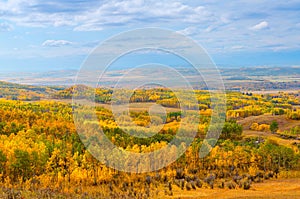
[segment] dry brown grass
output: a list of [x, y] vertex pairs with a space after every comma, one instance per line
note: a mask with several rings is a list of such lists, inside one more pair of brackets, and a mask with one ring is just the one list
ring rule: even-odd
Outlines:
[[263, 114], [265, 115], [256, 116], [252, 116], [238, 120], [240, 121], [237, 122], [243, 126], [243, 133], [244, 137], [259, 137], [270, 138], [276, 141], [280, 144], [285, 145], [290, 145], [296, 142], [296, 143], [300, 143], [300, 140], [288, 139], [284, 139], [278, 135], [277, 134], [273, 134], [270, 132], [266, 132], [250, 130], [250, 126], [255, 122], [261, 124], [271, 124], [272, 121], [276, 121], [278, 122], [279, 130], [280, 131], [290, 130], [292, 128], [300, 125], [300, 121], [292, 120], [285, 118], [287, 117], [283, 115], [279, 115]]
[[[204, 188], [196, 190], [190, 191], [183, 191], [174, 187], [174, 196], [168, 198], [193, 199], [198, 199], [196, 198], [203, 199], [232, 199], [236, 198], [249, 199], [290, 199], [288, 198], [295, 199], [300, 198], [300, 177], [295, 179], [279, 179], [269, 180], [262, 183], [253, 184], [250, 190], [234, 189], [236, 190], [222, 189], [208, 189]], [[160, 198], [166, 198], [164, 195]]]
[[264, 132], [248, 130], [244, 130], [243, 133], [244, 137], [257, 137], [270, 138], [275, 141], [279, 144], [284, 145], [286, 146], [291, 145], [295, 143], [300, 143], [300, 140], [286, 139], [284, 139], [280, 137], [277, 135], [273, 134], [269, 132]]
[[271, 124], [272, 121], [277, 121], [278, 125], [280, 131], [288, 130], [296, 126], [298, 126], [300, 125], [300, 121], [293, 120], [287, 119], [285, 115], [279, 115], [263, 114], [265, 115], [256, 116], [252, 116], [245, 118], [239, 120], [238, 123], [242, 125], [243, 125], [244, 130], [249, 130], [252, 123], [257, 122], [261, 124]]

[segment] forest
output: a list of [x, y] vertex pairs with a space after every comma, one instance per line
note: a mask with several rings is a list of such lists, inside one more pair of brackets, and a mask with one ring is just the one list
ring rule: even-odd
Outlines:
[[[179, 104], [178, 100], [173, 92], [164, 88], [136, 89], [130, 99], [131, 104], [159, 104], [168, 109], [166, 115], [157, 116], [151, 121], [158, 125], [162, 124], [158, 133], [148, 138], [131, 136], [118, 127], [112, 112], [107, 106], [111, 103], [113, 90], [106, 88], [93, 89], [83, 86], [77, 86], [68, 88], [43, 88], [44, 90], [27, 90], [23, 88], [11, 91], [9, 87], [5, 93], [14, 93], [14, 98], [9, 95], [2, 94], [0, 102], [0, 198], [154, 198], [177, 197], [179, 192], [199, 191], [208, 189], [245, 190], [251, 190], [252, 186], [273, 179], [300, 178], [300, 97], [298, 92], [279, 92], [275, 94], [256, 94], [248, 92], [242, 92], [226, 91], [227, 101], [226, 121], [219, 139], [204, 141], [210, 121], [211, 111], [211, 104], [209, 92], [204, 90], [195, 91], [199, 104]], [[77, 132], [73, 116], [74, 107], [65, 99], [71, 99], [78, 94], [77, 89], [85, 90], [85, 97], [95, 93], [97, 123], [86, 128], [87, 132], [92, 134], [99, 126], [110, 141], [122, 150], [143, 153], [159, 149], [168, 145], [174, 137], [184, 117], [180, 110], [180, 106], [186, 106], [201, 116], [196, 136], [190, 146], [179, 145], [186, 151], [181, 157], [171, 164], [161, 170], [145, 173], [127, 173], [111, 168], [100, 162], [87, 150], [86, 145], [99, 142], [96, 137], [80, 137]], [[126, 131], [133, 132], [138, 135], [155, 133], [156, 129], [148, 128], [150, 121], [149, 111], [143, 109], [135, 108], [130, 111], [130, 116], [121, 118], [122, 126], [126, 126]], [[210, 151], [209, 155], [203, 158], [199, 158], [199, 149], [204, 144]], [[91, 108], [84, 105], [76, 104], [76, 108], [80, 110], [87, 110]], [[32, 94], [32, 101], [26, 98], [21, 98], [22, 94]], [[118, 158], [110, 157], [108, 153], [103, 153], [103, 159]], [[170, 146], [175, 155], [180, 149]], [[136, 162], [142, 168], [146, 162]], [[136, 125], [129, 126], [131, 118]], [[188, 126], [182, 130], [188, 132]], [[52, 95], [45, 95], [45, 90]], [[38, 91], [38, 95], [30, 93]]]

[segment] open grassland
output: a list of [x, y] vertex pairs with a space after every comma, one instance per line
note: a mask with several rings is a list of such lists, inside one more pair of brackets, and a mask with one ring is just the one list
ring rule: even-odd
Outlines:
[[289, 130], [296, 127], [300, 126], [300, 121], [298, 120], [293, 120], [286, 118], [287, 117], [283, 115], [279, 115], [263, 114], [265, 115], [256, 116], [252, 116], [238, 120], [240, 121], [237, 122], [243, 126], [243, 134], [245, 138], [250, 137], [258, 137], [271, 139], [282, 145], [291, 145], [296, 143], [299, 144], [300, 140], [282, 138], [279, 133], [272, 133], [269, 131], [265, 132], [263, 131], [259, 131], [251, 130], [250, 128], [253, 123], [258, 122], [262, 124], [269, 124], [273, 121], [276, 121], [278, 124], [278, 132], [288, 131]]
[[265, 124], [269, 124], [273, 121], [275, 121], [279, 124], [278, 125], [280, 131], [288, 130], [294, 127], [299, 126], [300, 126], [300, 121], [298, 120], [293, 120], [289, 119], [284, 115], [279, 115], [263, 114], [265, 115], [254, 116], [250, 116], [246, 118], [241, 119], [237, 122], [242, 125], [243, 125], [244, 129], [245, 130], [249, 130], [252, 123], [253, 124], [255, 122], [263, 123]]
[[298, 140], [288, 139], [284, 139], [280, 137], [277, 135], [272, 134], [267, 132], [255, 131], [249, 130], [245, 130], [243, 133], [245, 138], [258, 137], [264, 138], [271, 139], [277, 142], [278, 144], [287, 146], [287, 145], [289, 146], [295, 143], [300, 144], [300, 141]]
[[[269, 180], [262, 183], [257, 184], [253, 184], [253, 187], [249, 190], [235, 189], [237, 190], [221, 189], [204, 189], [186, 192], [184, 192], [179, 189], [174, 191], [174, 196], [168, 198], [193, 199], [199, 198], [200, 199], [210, 199], [214, 198], [215, 199], [235, 199], [237, 198], [244, 199], [293, 199], [300, 198], [300, 178], [295, 178], [293, 179], [283, 179]], [[163, 198], [165, 197], [160, 197]]]
[[[286, 178], [268, 180], [261, 183], [255, 184], [249, 190], [237, 189], [222, 189], [218, 188], [212, 189], [208, 188], [208, 187], [196, 190], [189, 190], [191, 191], [182, 190], [178, 187], [174, 187], [173, 192], [173, 196], [169, 196], [165, 194], [165, 187], [163, 186], [158, 187], [155, 195], [152, 195], [152, 198], [157, 199], [163, 199], [167, 198], [172, 199], [296, 199], [300, 198], [300, 177], [294, 178], [284, 179]], [[6, 189], [2, 189], [0, 192], [0, 199], [9, 198], [7, 193], [11, 192], [10, 196], [14, 196], [14, 198], [31, 199], [49, 198], [53, 199], [76, 198], [74, 199], [89, 198], [87, 195], [81, 194], [71, 194], [54, 192], [46, 189], [28, 191], [30, 190]], [[87, 190], [90, 192], [100, 192], [98, 191], [107, 192], [106, 188], [102, 187], [89, 186], [89, 187], [82, 186], [82, 189]], [[127, 197], [130, 198], [136, 198], [134, 197]]]

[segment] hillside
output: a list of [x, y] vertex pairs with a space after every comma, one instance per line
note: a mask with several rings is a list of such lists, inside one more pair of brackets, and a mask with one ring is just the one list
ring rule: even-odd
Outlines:
[[39, 86], [25, 85], [13, 83], [3, 82], [5, 81], [0, 81], [0, 91], [1, 89], [0, 98], [2, 98], [16, 100], [21, 100], [30, 101], [39, 100], [43, 98], [49, 98], [58, 91], [63, 89], [63, 87], [59, 86]]
[[[0, 172], [2, 176], [0, 180], [0, 198], [18, 198], [19, 195], [25, 198], [172, 198], [211, 197], [216, 198], [233, 197], [238, 194], [246, 198], [261, 197], [267, 189], [270, 196], [273, 192], [281, 192], [288, 197], [292, 188], [298, 191], [298, 184], [300, 165], [300, 144], [297, 138], [300, 134], [299, 122], [300, 120], [299, 93], [256, 94], [227, 91], [227, 119], [219, 139], [212, 138], [204, 140], [210, 125], [211, 107], [210, 95], [208, 91], [199, 90], [193, 91], [197, 96], [199, 104], [188, 104], [189, 111], [201, 114], [194, 141], [188, 146], [184, 143], [185, 135], [191, 134], [191, 124], [184, 121], [194, 121], [193, 115], [183, 115], [174, 92], [164, 88], [139, 89], [134, 91], [123, 89], [132, 93], [129, 115], [114, 115], [110, 105], [112, 89], [96, 89], [96, 98], [98, 103], [95, 108], [81, 104], [71, 105], [70, 100], [73, 95], [80, 98], [91, 94], [94, 90], [85, 86], [75, 86], [64, 89], [60, 88], [21, 85], [2, 82], [3, 95], [14, 94], [19, 99], [28, 94], [41, 96], [40, 100], [29, 102], [0, 99]], [[106, 138], [122, 151], [139, 153], [143, 154], [167, 147], [168, 154], [158, 154], [159, 164], [166, 165], [163, 169], [157, 169], [147, 173], [142, 173], [149, 163], [140, 159], [133, 159], [131, 155], [125, 156], [107, 146], [102, 137], [94, 136], [99, 126], [102, 128]], [[160, 104], [166, 110], [165, 114], [152, 115], [149, 109], [155, 104]], [[199, 154], [202, 146], [212, 151], [205, 157], [200, 159]], [[134, 173], [118, 171], [115, 167], [120, 165], [127, 169], [134, 169]], [[169, 159], [177, 156], [182, 149], [186, 152], [172, 163], [167, 165]], [[99, 146], [105, 146], [99, 149], [100, 156], [93, 156], [92, 149]], [[277, 132], [271, 133], [271, 125], [275, 120], [278, 124]], [[269, 189], [271, 185], [281, 185], [280, 189]], [[112, 168], [108, 163], [112, 161], [118, 161]], [[96, 114], [97, 118], [91, 117], [90, 110]], [[171, 142], [176, 138], [178, 147]], [[47, 95], [56, 99], [44, 99]], [[76, 117], [76, 112], [85, 117]], [[182, 134], [178, 135], [179, 127]], [[296, 177], [295, 181], [291, 176]]]

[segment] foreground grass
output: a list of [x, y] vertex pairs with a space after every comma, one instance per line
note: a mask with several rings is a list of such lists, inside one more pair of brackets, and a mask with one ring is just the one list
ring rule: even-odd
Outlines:
[[[164, 186], [159, 186], [157, 190], [157, 195], [153, 196], [153, 198], [164, 199], [162, 198], [179, 199], [234, 199], [238, 198], [245, 199], [293, 199], [300, 198], [300, 177], [295, 178], [289, 178], [287, 179], [283, 178], [277, 179], [267, 180], [262, 183], [254, 183], [249, 190], [244, 190], [239, 188], [235, 189], [221, 189], [219, 188], [211, 189], [207, 187], [204, 187], [200, 189], [188, 191], [184, 190], [184, 191], [177, 187], [173, 185], [173, 196], [167, 196], [164, 192]], [[95, 194], [90, 195], [86, 193], [84, 194], [73, 194], [61, 193], [44, 189], [39, 190], [31, 191], [19, 189], [10, 189], [2, 188], [0, 191], [0, 198], [31, 199], [45, 198], [62, 199], [73, 198], [77, 199], [98, 198], [117, 198], [115, 197], [105, 197]], [[96, 190], [102, 192], [100, 187], [84, 187], [87, 192]], [[125, 198], [138, 198], [133, 196], [129, 196]], [[102, 190], [105, 192], [105, 189]]]
[[[292, 179], [274, 179], [266, 181], [262, 183], [257, 183], [253, 184], [250, 190], [237, 189], [233, 190], [215, 188], [217, 189], [202, 189], [191, 191], [183, 191], [179, 189], [174, 189], [174, 196], [168, 198], [193, 199], [198, 198], [202, 199], [206, 198], [215, 199], [221, 198], [232, 199], [236, 198], [249, 199], [287, 199], [292, 198], [290, 199], [300, 198], [300, 178], [294, 178]], [[164, 196], [160, 198], [166, 198]]]

